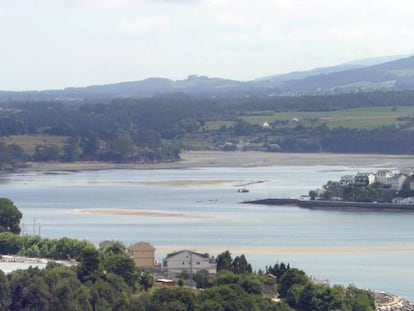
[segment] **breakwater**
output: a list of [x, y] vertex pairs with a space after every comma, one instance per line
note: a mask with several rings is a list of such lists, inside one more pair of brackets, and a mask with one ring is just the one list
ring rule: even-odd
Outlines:
[[245, 201], [242, 203], [249, 204], [276, 205], [286, 205], [297, 206], [303, 208], [325, 210], [341, 210], [364, 211], [393, 211], [410, 212], [414, 212], [414, 205], [410, 205], [387, 203], [365, 202], [355, 202], [339, 201], [317, 200], [302, 200], [296, 199], [274, 198], [269, 198], [265, 199], [261, 199], [249, 201]]

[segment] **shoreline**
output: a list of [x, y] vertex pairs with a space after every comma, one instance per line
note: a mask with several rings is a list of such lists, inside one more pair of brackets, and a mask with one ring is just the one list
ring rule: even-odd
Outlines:
[[226, 152], [221, 151], [187, 151], [181, 153], [181, 160], [172, 162], [152, 163], [121, 163], [99, 162], [94, 161], [90, 162], [72, 162], [68, 163], [60, 162], [29, 162], [26, 167], [18, 168], [17, 172], [27, 171], [64, 172], [95, 170], [129, 169], [142, 170], [165, 169], [183, 169], [217, 167], [255, 167], [278, 166], [316, 166], [320, 165], [357, 167], [366, 166], [372, 167], [374, 171], [379, 168], [405, 168], [414, 166], [414, 157], [409, 155], [358, 154], [311, 153], [276, 153], [248, 151], [247, 152], [237, 151]]
[[387, 203], [363, 202], [336, 201], [318, 200], [282, 199], [284, 198], [269, 198], [241, 202], [244, 204], [253, 204], [274, 206], [281, 205], [297, 206], [297, 207], [315, 210], [340, 211], [354, 211], [367, 212], [372, 211], [395, 212], [414, 212], [414, 205]]

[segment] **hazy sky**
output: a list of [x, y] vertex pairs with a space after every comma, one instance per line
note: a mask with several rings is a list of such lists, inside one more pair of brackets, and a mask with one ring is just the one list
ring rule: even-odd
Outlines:
[[0, 90], [45, 89], [138, 80], [156, 76], [174, 79], [184, 79], [190, 74], [246, 80], [268, 75], [337, 64], [361, 58], [406, 54], [414, 54], [414, 0], [408, 0], [65, 0], [0, 0]]

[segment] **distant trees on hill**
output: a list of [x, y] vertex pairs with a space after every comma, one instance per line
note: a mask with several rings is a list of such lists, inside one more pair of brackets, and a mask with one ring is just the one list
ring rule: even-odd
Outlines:
[[[318, 96], [274, 97], [256, 97], [230, 98], [175, 94], [158, 96], [144, 99], [118, 99], [108, 103], [78, 103], [49, 101], [37, 102], [4, 102], [0, 104], [0, 151], [0, 166], [12, 165], [23, 161], [63, 161], [94, 160], [124, 162], [136, 161], [151, 162], [178, 160], [180, 150], [204, 147], [213, 149], [230, 141], [248, 140], [263, 145], [263, 150], [289, 152], [354, 152], [397, 153], [410, 154], [414, 153], [411, 117], [406, 117], [407, 126], [383, 126], [373, 129], [358, 129], [345, 127], [335, 128], [310, 124], [298, 124], [294, 126], [280, 122], [266, 129], [260, 126], [245, 121], [242, 116], [260, 111], [326, 111], [360, 107], [413, 105], [414, 91], [380, 92]], [[15, 135], [50, 135], [63, 138], [61, 143], [40, 143], [30, 150], [3, 138]], [[216, 129], [206, 127], [206, 123], [212, 121], [229, 122]], [[234, 150], [228, 146], [227, 150]]]

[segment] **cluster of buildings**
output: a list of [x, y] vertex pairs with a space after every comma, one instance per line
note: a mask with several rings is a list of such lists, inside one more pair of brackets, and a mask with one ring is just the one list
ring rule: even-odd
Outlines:
[[322, 198], [329, 187], [331, 197], [330, 199], [342, 200], [342, 199], [347, 187], [352, 186], [356, 188], [365, 188], [370, 187], [376, 189], [378, 194], [378, 202], [385, 202], [397, 204], [414, 205], [414, 169], [407, 169], [396, 172], [382, 169], [377, 171], [376, 173], [370, 172], [359, 172], [355, 175], [348, 175], [342, 176], [338, 182], [331, 183], [316, 191], [316, 195]]
[[359, 172], [355, 175], [348, 175], [342, 176], [338, 184], [341, 186], [347, 186], [352, 184], [356, 186], [368, 186], [377, 183], [387, 188], [397, 191], [403, 190], [404, 185], [406, 185], [412, 190], [414, 190], [414, 181], [412, 177], [414, 173], [414, 170], [409, 169], [395, 173], [390, 170], [379, 170], [375, 173], [371, 172], [367, 173], [363, 173]]
[[[204, 272], [208, 275], [214, 275], [217, 271], [217, 265], [214, 258], [210, 257], [208, 253], [200, 253], [189, 250], [181, 250], [166, 255], [162, 262], [157, 261], [155, 257], [155, 249], [149, 242], [139, 242], [128, 246], [128, 252], [133, 259], [137, 267], [150, 272], [159, 273], [167, 277], [173, 278], [178, 275], [184, 272], [188, 273], [189, 276], [200, 272]], [[100, 249], [113, 242], [111, 241], [105, 241], [99, 244]]]

